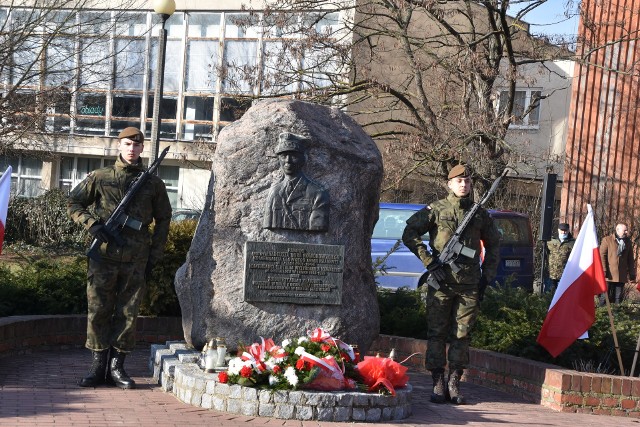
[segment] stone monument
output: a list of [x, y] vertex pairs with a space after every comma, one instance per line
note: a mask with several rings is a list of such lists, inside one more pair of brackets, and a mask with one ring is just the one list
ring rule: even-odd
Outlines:
[[[186, 342], [199, 350], [211, 338], [224, 336], [230, 348], [259, 341], [260, 336], [278, 341], [305, 335], [319, 326], [335, 337], [366, 350], [379, 333], [379, 316], [375, 284], [370, 259], [370, 235], [377, 219], [379, 192], [383, 169], [380, 152], [372, 140], [353, 119], [337, 109], [299, 101], [281, 100], [258, 101], [241, 119], [225, 127], [218, 137], [206, 202], [186, 262], [176, 273], [175, 285], [182, 311], [182, 321]], [[285, 221], [264, 219], [268, 216], [284, 215]], [[273, 203], [274, 192], [279, 192], [281, 201]], [[309, 206], [317, 206], [316, 214], [311, 214]], [[300, 191], [301, 185], [312, 190]], [[293, 185], [284, 186], [288, 178]], [[301, 167], [292, 165], [301, 161]]]

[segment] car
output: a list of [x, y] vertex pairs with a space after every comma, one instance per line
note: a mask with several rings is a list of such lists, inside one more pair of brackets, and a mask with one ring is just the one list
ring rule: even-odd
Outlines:
[[[393, 289], [404, 287], [416, 289], [420, 277], [426, 270], [421, 261], [402, 244], [401, 238], [407, 219], [426, 205], [420, 204], [379, 203], [379, 218], [373, 230], [371, 243], [372, 247], [371, 255], [373, 264], [376, 269], [376, 281], [379, 287]], [[496, 278], [492, 285], [498, 284], [522, 287], [529, 291], [533, 291], [534, 269], [533, 260], [534, 244], [529, 217], [525, 214], [506, 210], [487, 210], [494, 220], [501, 235], [500, 248], [500, 259]], [[428, 247], [428, 234], [422, 237]]]
[[175, 209], [172, 214], [172, 221], [199, 220], [201, 214], [201, 210], [189, 209]]

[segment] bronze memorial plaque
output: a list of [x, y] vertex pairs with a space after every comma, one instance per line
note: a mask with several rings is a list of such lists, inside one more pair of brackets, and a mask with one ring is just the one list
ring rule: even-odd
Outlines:
[[341, 305], [344, 258], [344, 245], [335, 245], [247, 241], [245, 245], [244, 264], [244, 300], [248, 302], [265, 302], [305, 304]]

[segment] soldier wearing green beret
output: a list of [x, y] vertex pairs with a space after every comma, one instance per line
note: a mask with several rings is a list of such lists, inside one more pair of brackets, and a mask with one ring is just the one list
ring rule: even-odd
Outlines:
[[[92, 351], [93, 361], [88, 375], [80, 380], [79, 385], [83, 387], [93, 387], [106, 383], [126, 389], [135, 387], [135, 383], [124, 370], [125, 355], [134, 349], [136, 320], [147, 277], [155, 264], [162, 256], [167, 239], [172, 210], [164, 182], [156, 176], [150, 177], [136, 194], [126, 213], [142, 223], [141, 231], [123, 227], [120, 235], [124, 242], [117, 243], [104, 228], [104, 224], [123, 198], [131, 182], [144, 170], [140, 156], [144, 147], [144, 137], [141, 131], [134, 127], [128, 127], [119, 133], [119, 155], [114, 165], [93, 171], [71, 191], [68, 200], [68, 213], [75, 222], [83, 225], [93, 237], [102, 242], [100, 249], [100, 261], [89, 258], [87, 290], [88, 306], [86, 347]], [[151, 222], [155, 222], [152, 235], [149, 230]]]
[[[427, 334], [426, 368], [431, 371], [433, 382], [432, 403], [443, 403], [448, 399], [457, 405], [465, 402], [459, 388], [460, 380], [469, 361], [469, 351], [470, 333], [476, 321], [485, 288], [495, 277], [499, 259], [499, 233], [492, 219], [484, 208], [480, 208], [460, 237], [466, 247], [475, 250], [473, 258], [462, 255], [455, 262], [462, 268], [456, 273], [447, 264], [433, 272], [441, 286], [438, 290], [430, 287], [426, 290]], [[466, 165], [456, 165], [448, 174], [449, 195], [417, 212], [408, 219], [402, 238], [405, 245], [427, 266], [438, 258], [439, 253], [455, 232], [459, 223], [473, 205], [471, 194], [471, 171]], [[430, 250], [420, 237], [429, 232]], [[444, 369], [448, 361], [449, 367], [449, 379], [445, 386]], [[484, 261], [480, 262], [481, 240], [485, 250]], [[448, 353], [446, 349], [447, 340], [449, 344]]]
[[306, 137], [286, 132], [279, 134], [279, 142], [275, 149], [283, 174], [282, 180], [272, 186], [267, 197], [263, 222], [263, 228], [272, 229], [280, 228], [285, 229], [319, 231], [327, 231], [329, 222], [329, 195], [322, 185], [308, 178], [302, 171], [306, 161], [306, 144], [311, 141]]

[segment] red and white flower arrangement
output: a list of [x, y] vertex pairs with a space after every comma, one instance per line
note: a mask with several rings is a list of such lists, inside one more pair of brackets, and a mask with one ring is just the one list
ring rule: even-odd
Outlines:
[[[222, 382], [254, 387], [289, 390], [304, 389], [331, 391], [335, 390], [364, 389], [371, 391], [380, 390], [395, 394], [394, 387], [401, 387], [407, 384], [406, 368], [390, 359], [382, 358], [365, 358], [385, 360], [385, 369], [371, 369], [376, 362], [367, 361], [362, 372], [359, 368], [359, 356], [351, 346], [333, 337], [321, 328], [317, 328], [305, 337], [284, 340], [280, 346], [276, 345], [273, 340], [261, 338], [261, 342], [241, 349], [238, 356], [229, 361], [228, 370], [218, 374], [218, 380]], [[391, 379], [375, 377], [387, 375], [391, 371], [395, 372]]]

